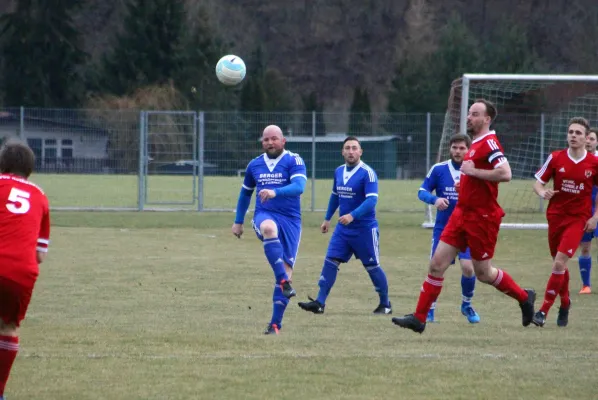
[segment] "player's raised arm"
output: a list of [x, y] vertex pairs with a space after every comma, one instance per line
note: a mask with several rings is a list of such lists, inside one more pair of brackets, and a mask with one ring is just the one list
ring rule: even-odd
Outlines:
[[469, 176], [484, 180], [495, 182], [509, 182], [512, 178], [512, 172], [507, 159], [504, 154], [502, 147], [498, 141], [492, 138], [485, 139], [484, 151], [486, 151], [487, 162], [492, 165], [493, 169], [490, 170], [475, 168], [474, 162], [470, 160], [464, 161], [461, 167], [461, 172]]
[[296, 154], [292, 154], [293, 159], [294, 157], [294, 162], [290, 170], [290, 184], [287, 185], [274, 190], [276, 196], [291, 197], [300, 196], [304, 191], [307, 180], [307, 175], [306, 168], [305, 164], [303, 160], [300, 156]]

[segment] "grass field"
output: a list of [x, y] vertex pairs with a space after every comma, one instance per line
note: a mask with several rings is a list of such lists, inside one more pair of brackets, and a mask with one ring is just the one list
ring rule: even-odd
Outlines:
[[[53, 207], [103, 207], [107, 208], [120, 207], [136, 208], [138, 196], [138, 180], [136, 175], [64, 175], [42, 174], [33, 177], [33, 181], [40, 184], [51, 199]], [[167, 207], [197, 209], [193, 202], [193, 178], [189, 176], [158, 176], [148, 176], [147, 191], [148, 207], [154, 208]], [[539, 199], [531, 190], [532, 181], [518, 180], [501, 185], [499, 200], [507, 212], [505, 222], [545, 222], [544, 216], [539, 210]], [[425, 206], [417, 198], [417, 193], [422, 180], [380, 180], [380, 196], [377, 208], [380, 212], [393, 211], [416, 214], [423, 223]], [[204, 207], [208, 209], [231, 210], [235, 207], [241, 182], [239, 177], [206, 177], [204, 187]], [[331, 188], [330, 180], [316, 180], [315, 210], [324, 210], [327, 206]], [[305, 210], [311, 210], [312, 186], [310, 181], [302, 198], [302, 205]]]
[[[473, 327], [460, 314], [460, 273], [455, 267], [449, 271], [437, 310], [438, 324], [430, 324], [422, 336], [393, 326], [389, 317], [370, 314], [378, 302], [366, 272], [355, 260], [342, 267], [323, 316], [305, 313], [296, 306], [297, 301], [317, 293], [317, 282], [328, 239], [317, 231], [323, 214], [305, 213], [303, 237], [293, 282], [299, 296], [289, 304], [281, 336], [263, 336], [271, 311], [272, 274], [258, 241], [249, 229], [240, 241], [230, 234], [233, 213], [120, 213], [54, 212], [50, 255], [43, 265], [28, 315], [21, 329], [21, 349], [6, 391], [7, 399], [382, 399], [597, 399], [596, 364], [598, 360], [597, 297], [576, 295], [580, 283], [576, 263], [571, 263], [573, 304], [569, 328], [557, 329], [553, 311], [545, 328], [521, 327], [519, 306], [512, 300], [485, 285], [477, 284], [474, 303], [483, 320]], [[380, 213], [381, 262], [387, 273], [395, 316], [413, 311], [426, 268], [431, 231], [419, 228], [421, 213]], [[503, 230], [500, 235], [495, 262], [525, 286], [534, 287], [541, 296], [550, 270], [545, 231]], [[61, 186], [51, 179], [35, 179], [43, 185], [53, 203], [78, 200], [75, 184], [87, 184], [86, 197], [123, 202], [113, 180], [98, 183], [95, 177]], [[223, 194], [220, 203], [234, 204], [239, 183], [232, 179], [230, 194]]]

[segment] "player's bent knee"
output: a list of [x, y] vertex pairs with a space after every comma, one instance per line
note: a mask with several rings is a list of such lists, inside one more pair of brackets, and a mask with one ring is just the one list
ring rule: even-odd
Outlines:
[[271, 220], [264, 220], [260, 225], [260, 231], [261, 235], [265, 238], [273, 238], [278, 236], [278, 231], [277, 226], [275, 222]]
[[3, 336], [15, 336], [17, 335], [17, 331], [18, 329], [15, 323], [8, 323], [8, 324], [1, 320], [0, 321], [0, 335]]
[[461, 263], [461, 267], [462, 273], [463, 275], [468, 278], [474, 276], [475, 274], [473, 264], [470, 260], [461, 260], [460, 265]]

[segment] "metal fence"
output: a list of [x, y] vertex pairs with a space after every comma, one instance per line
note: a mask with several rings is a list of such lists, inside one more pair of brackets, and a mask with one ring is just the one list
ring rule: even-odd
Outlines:
[[[348, 113], [262, 113], [116, 110], [82, 110], [15, 108], [0, 110], [0, 137], [18, 136], [27, 141], [36, 155], [36, 172], [32, 179], [45, 189], [54, 209], [73, 210], [175, 210], [220, 211], [234, 209], [242, 177], [248, 161], [262, 153], [259, 140], [265, 125], [276, 124], [282, 128], [287, 139], [287, 149], [300, 154], [305, 161], [310, 181], [302, 198], [302, 205], [305, 210], [322, 210], [326, 208], [330, 191], [330, 179], [335, 168], [343, 163], [341, 152], [342, 141], [349, 133], [360, 137], [364, 151], [363, 159], [377, 171], [383, 190], [393, 196], [382, 196], [378, 205], [379, 211], [421, 212], [423, 219], [425, 207], [416, 199], [419, 184], [431, 166], [440, 159], [448, 158], [447, 141], [441, 139], [445, 114], [390, 114], [352, 115]], [[511, 164], [515, 179], [530, 179], [551, 150], [564, 146], [566, 118], [557, 113], [537, 115], [523, 114], [503, 115], [496, 125]], [[538, 200], [506, 200], [514, 204], [536, 201]], [[529, 190], [522, 190], [515, 195], [522, 196]]]
[[341, 152], [342, 140], [350, 133], [363, 139], [364, 160], [376, 169], [381, 180], [391, 181], [421, 179], [436, 160], [444, 118], [444, 114], [395, 114], [351, 115], [347, 113], [264, 113], [69, 109], [22, 108], [0, 108], [0, 137], [18, 136], [27, 142], [36, 154], [36, 172], [32, 179], [40, 184], [48, 194], [54, 209], [79, 210], [159, 210], [188, 209], [206, 211], [234, 209], [241, 178], [248, 162], [262, 152], [259, 140], [265, 125], [276, 124], [282, 128], [287, 139], [287, 148], [303, 156], [311, 180], [302, 204], [306, 210], [325, 209], [329, 193], [330, 177], [335, 167], [343, 163]]

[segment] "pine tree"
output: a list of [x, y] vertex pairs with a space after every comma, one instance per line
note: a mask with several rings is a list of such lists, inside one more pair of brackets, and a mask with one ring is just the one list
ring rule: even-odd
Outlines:
[[71, 14], [81, 3], [76, 0], [19, 0], [15, 11], [0, 17], [1, 30], [2, 72], [2, 82], [5, 104], [13, 106], [60, 107], [76, 106], [83, 93], [84, 88], [78, 68], [85, 62], [87, 55], [82, 49], [81, 36], [74, 26]]
[[185, 24], [185, 9], [183, 0], [155, 0], [148, 2], [141, 0], [132, 0], [127, 6], [127, 15], [124, 21], [124, 32], [117, 35], [115, 46], [112, 52], [103, 58], [101, 79], [104, 88], [114, 94], [119, 95], [130, 93], [138, 88], [155, 84], [164, 84], [179, 74], [182, 69], [184, 61], [183, 43]]

